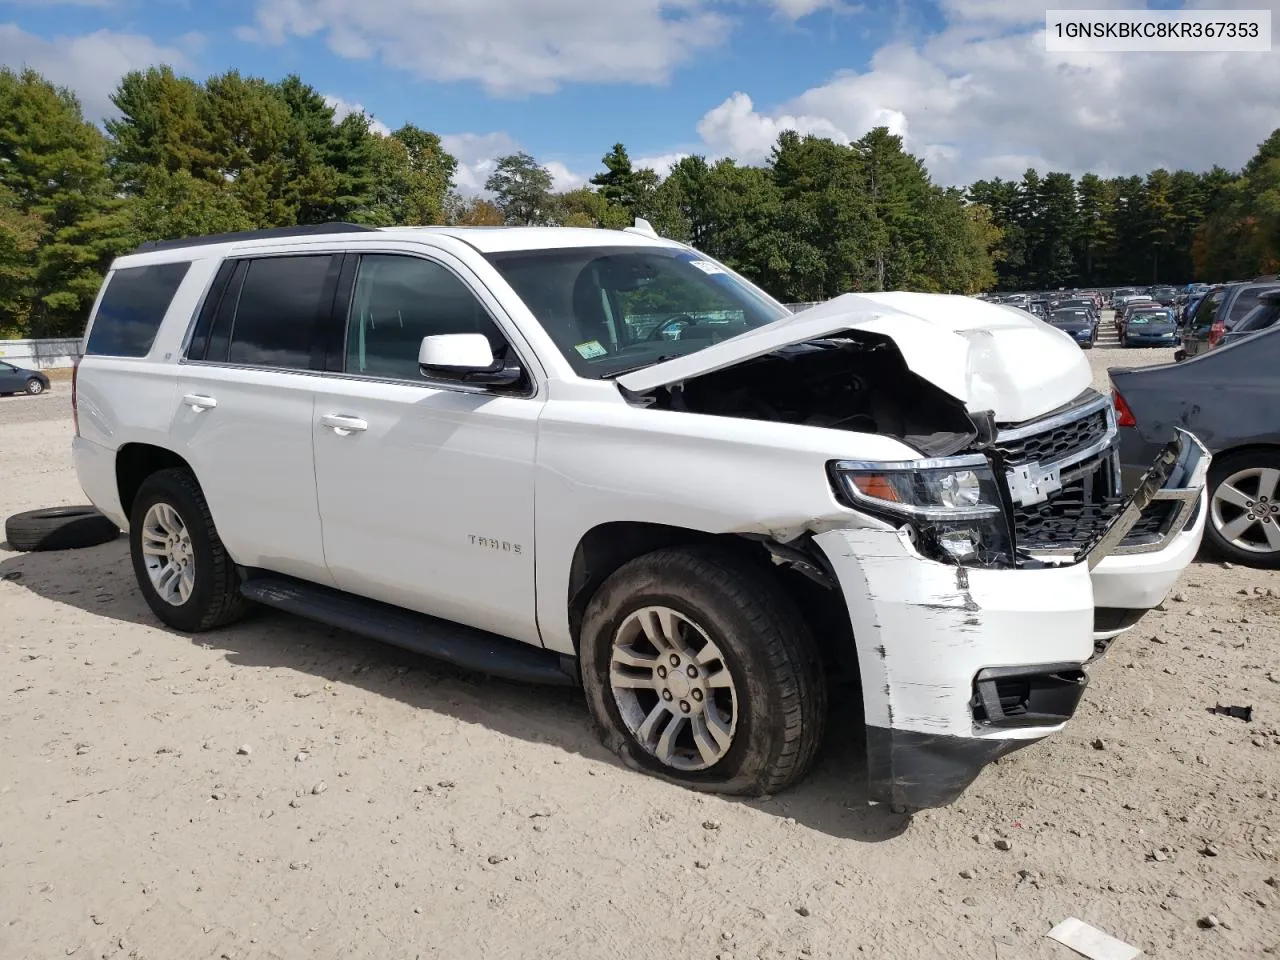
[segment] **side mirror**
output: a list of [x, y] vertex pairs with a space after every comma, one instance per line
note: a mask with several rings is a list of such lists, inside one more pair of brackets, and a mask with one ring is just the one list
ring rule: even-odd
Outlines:
[[460, 333], [424, 337], [420, 347], [419, 362], [421, 373], [428, 378], [449, 380], [461, 383], [485, 386], [511, 386], [523, 379], [523, 372], [518, 363], [495, 359], [487, 336], [477, 333]]

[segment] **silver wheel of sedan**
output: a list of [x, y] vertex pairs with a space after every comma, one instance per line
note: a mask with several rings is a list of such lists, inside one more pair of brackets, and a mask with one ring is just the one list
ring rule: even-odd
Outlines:
[[143, 520], [141, 542], [145, 567], [151, 583], [159, 597], [171, 606], [182, 606], [191, 597], [195, 581], [195, 560], [190, 533], [180, 514], [167, 503], [157, 502], [149, 508]]
[[681, 771], [704, 770], [721, 761], [731, 748], [738, 721], [738, 693], [722, 653], [703, 628], [683, 614], [666, 606], [646, 606], [628, 615], [618, 627], [613, 642], [609, 674], [610, 688], [623, 722], [638, 744], [663, 765]]
[[1210, 520], [1220, 537], [1232, 546], [1244, 552], [1262, 555], [1280, 553], [1280, 503], [1277, 499], [1277, 489], [1280, 485], [1280, 469], [1265, 467], [1252, 467], [1236, 471], [1228, 476], [1213, 490], [1210, 511]]

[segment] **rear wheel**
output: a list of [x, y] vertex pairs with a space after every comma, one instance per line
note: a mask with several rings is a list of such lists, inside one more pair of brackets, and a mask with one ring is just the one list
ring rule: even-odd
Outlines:
[[1214, 461], [1209, 474], [1210, 506], [1206, 536], [1213, 549], [1225, 558], [1243, 565], [1266, 568], [1280, 568], [1280, 498], [1280, 452], [1258, 451], [1226, 456]]
[[159, 619], [172, 628], [186, 632], [198, 632], [229, 624], [242, 616], [248, 604], [239, 592], [240, 578], [217, 533], [206, 500], [193, 475], [186, 469], [166, 469], [152, 474], [142, 484], [133, 503], [130, 526], [130, 545], [136, 579], [147, 603]]
[[579, 639], [583, 681], [591, 713], [605, 743], [631, 766], [691, 788], [729, 794], [757, 795], [779, 791], [802, 778], [814, 762], [825, 724], [827, 691], [820, 657], [810, 631], [788, 596], [764, 573], [726, 552], [702, 548], [660, 550], [627, 563], [604, 583], [587, 607]]

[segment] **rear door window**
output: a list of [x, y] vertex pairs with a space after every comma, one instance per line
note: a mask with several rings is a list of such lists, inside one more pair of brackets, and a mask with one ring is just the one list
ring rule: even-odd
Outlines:
[[1271, 288], [1263, 286], [1254, 286], [1243, 289], [1233, 303], [1230, 309], [1230, 315], [1224, 319], [1227, 326], [1231, 327], [1254, 309], [1258, 304], [1260, 295]]
[[240, 365], [303, 370], [313, 368], [313, 358], [323, 361], [321, 326], [331, 310], [341, 256], [326, 254], [262, 258], [250, 261], [243, 267], [237, 290], [228, 289], [217, 312], [210, 335], [206, 360]]
[[175, 262], [117, 269], [110, 276], [92, 325], [85, 350], [85, 354], [137, 358], [146, 356], [150, 350], [166, 313], [190, 266], [190, 262]]
[[1255, 332], [1273, 326], [1280, 317], [1280, 300], [1269, 299], [1262, 301], [1251, 311], [1236, 324], [1233, 330], [1238, 333]]

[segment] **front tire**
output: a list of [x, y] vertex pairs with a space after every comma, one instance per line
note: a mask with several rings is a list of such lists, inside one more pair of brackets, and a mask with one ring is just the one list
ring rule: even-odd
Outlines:
[[583, 682], [593, 720], [605, 744], [632, 767], [694, 789], [734, 795], [760, 795], [778, 792], [802, 778], [814, 763], [826, 720], [827, 690], [821, 657], [810, 631], [789, 597], [763, 571], [725, 551], [703, 548], [663, 549], [628, 562], [605, 582], [588, 604], [579, 637]]
[[191, 633], [206, 631], [235, 621], [244, 614], [248, 603], [239, 592], [240, 578], [217, 533], [207, 502], [194, 476], [186, 469], [166, 469], [152, 474], [141, 485], [131, 510], [130, 545], [135, 575], [146, 602], [159, 619], [173, 629]]
[[26, 382], [26, 394], [34, 396], [43, 393], [45, 388], [43, 382], [34, 377]]
[[1213, 550], [1220, 556], [1235, 563], [1265, 569], [1280, 569], [1280, 485], [1280, 452], [1258, 451], [1226, 456], [1213, 462], [1209, 475], [1209, 513], [1204, 534]]

